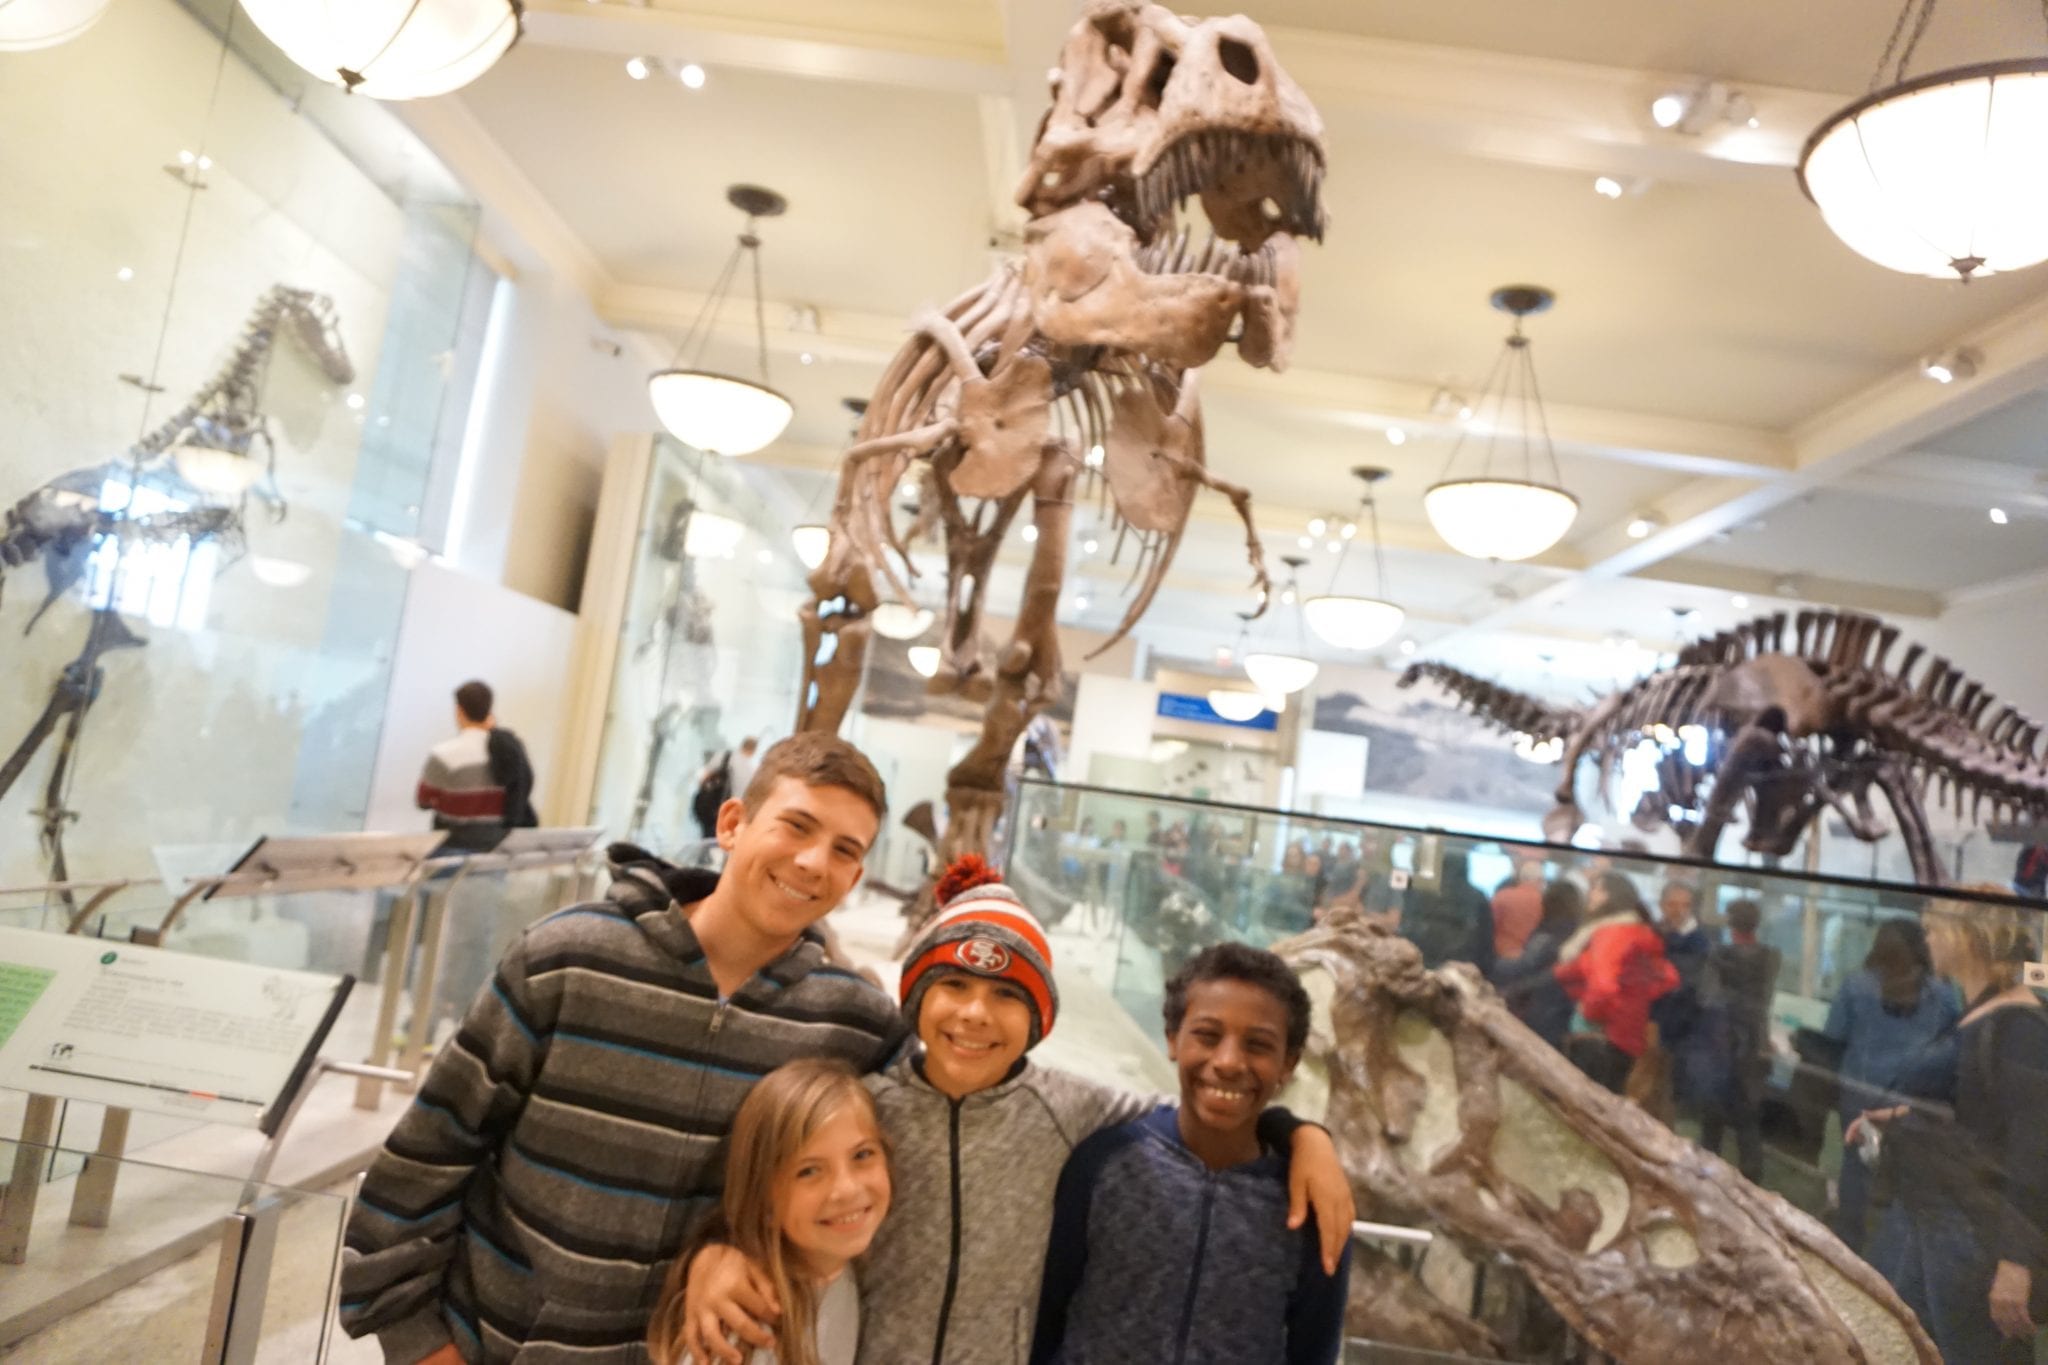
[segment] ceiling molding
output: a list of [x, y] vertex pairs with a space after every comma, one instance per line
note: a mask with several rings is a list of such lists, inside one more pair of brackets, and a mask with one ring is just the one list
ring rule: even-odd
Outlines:
[[1286, 67], [1326, 115], [1339, 111], [1367, 118], [1387, 134], [1479, 158], [1617, 176], [1694, 181], [1767, 180], [1796, 165], [1810, 131], [1850, 101], [1852, 95], [1743, 84], [1736, 87], [1754, 109], [1759, 127], [1725, 125], [1694, 136], [1657, 128], [1649, 117], [1649, 104], [1661, 93], [1699, 83], [1704, 75], [1604, 66], [1311, 30], [1269, 27], [1266, 32]]
[[[1776, 477], [1792, 471], [1791, 443], [1775, 433], [1739, 426], [1565, 404], [1546, 406], [1549, 433], [1562, 451], [1696, 475]], [[1226, 356], [1201, 371], [1206, 392], [1225, 393], [1345, 418], [1365, 430], [1457, 433], [1455, 422], [1428, 414], [1438, 386], [1409, 380], [1291, 368], [1280, 372], [1255, 369]], [[793, 330], [785, 323], [798, 301], [767, 301], [769, 348], [883, 366], [893, 357], [910, 330], [906, 318], [831, 308], [817, 308], [818, 331]], [[706, 295], [692, 290], [613, 281], [596, 302], [599, 316], [614, 326], [682, 334], [700, 313]], [[751, 320], [736, 315], [718, 321], [714, 334], [729, 341], [753, 341]]]
[[932, 35], [914, 28], [862, 27], [845, 21], [858, 15], [887, 13], [843, 5], [790, 4], [787, 0], [762, 0], [743, 14], [592, 3], [582, 0], [527, 0], [522, 41], [529, 45], [624, 57], [637, 55], [806, 78], [900, 86], [970, 95], [1009, 95], [1010, 75], [1003, 50], [993, 43]]
[[1797, 601], [1893, 616], [1934, 619], [1944, 611], [1945, 599], [1938, 593], [1848, 581], [1801, 573], [1788, 573], [1683, 559], [1666, 559], [1632, 578], [1713, 589], [1763, 599], [1789, 597], [1779, 588], [1787, 579], [1797, 584]]
[[540, 266], [560, 274], [594, 303], [608, 291], [611, 279], [596, 255], [496, 141], [458, 94], [437, 99], [394, 101], [389, 106], [484, 207], [487, 254], [525, 271]]

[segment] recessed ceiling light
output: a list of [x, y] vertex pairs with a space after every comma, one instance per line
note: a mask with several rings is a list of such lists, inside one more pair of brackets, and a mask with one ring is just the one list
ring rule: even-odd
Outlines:
[[134, 272], [131, 267], [123, 266], [118, 269], [116, 273], [117, 281], [125, 283], [133, 280], [134, 276]]
[[1305, 534], [1298, 537], [1297, 543], [1299, 549], [1313, 549], [1313, 538]]
[[1411, 639], [1405, 639], [1400, 642], [1399, 649], [1403, 655], [1413, 655], [1417, 650], [1417, 645], [1415, 641]]
[[1315, 517], [1310, 520], [1307, 527], [1309, 536], [1318, 537], [1324, 535], [1327, 529], [1327, 519], [1322, 517]]
[[1405, 431], [1400, 428], [1396, 427], [1387, 429], [1386, 438], [1389, 443], [1395, 446], [1404, 445], [1407, 438]]
[[1992, 506], [1989, 510], [1989, 518], [1995, 525], [2006, 525], [2009, 521], [2008, 514], [2001, 508]]
[[1651, 119], [1659, 128], [1670, 129], [1677, 127], [1685, 118], [1693, 102], [1689, 95], [1676, 92], [1667, 92], [1654, 99], [1650, 108]]
[[1663, 517], [1655, 512], [1645, 512], [1631, 519], [1625, 528], [1627, 536], [1632, 539], [1642, 540], [1665, 525]]
[[1612, 177], [1603, 175], [1596, 178], [1594, 182], [1594, 191], [1600, 196], [1611, 200], [1620, 198], [1624, 191], [1623, 185], [1617, 180]]
[[702, 67], [692, 62], [682, 66], [678, 73], [678, 78], [685, 87], [693, 90], [703, 88], [707, 75]]
[[1733, 594], [1730, 598], [1730, 606], [1737, 610], [1746, 610], [1750, 604], [1749, 598], [1742, 594]]
[[1946, 385], [1959, 380], [1967, 380], [1977, 375], [1982, 356], [1973, 348], [1965, 347], [1927, 357], [1920, 366], [1923, 376], [1939, 384]]
[[1035, 524], [1027, 524], [1023, 527], [1022, 536], [1026, 543], [1035, 543], [1039, 537], [1038, 529]]
[[1083, 554], [1091, 556], [1098, 552], [1099, 546], [1098, 540], [1092, 536], [1083, 540], [1081, 548]]
[[800, 364], [807, 366], [811, 365], [815, 363], [815, 358], [814, 354], [808, 351], [802, 351], [799, 356]]
[[346, 398], [346, 405], [350, 410], [359, 411], [363, 409], [366, 401], [363, 395], [352, 391]]
[[1084, 594], [1077, 594], [1074, 600], [1074, 609], [1080, 612], [1084, 612], [1088, 610], [1090, 605], [1090, 599]]
[[636, 81], [645, 81], [651, 73], [652, 68], [649, 59], [641, 56], [634, 56], [627, 59], [625, 63], [625, 69], [630, 78]]

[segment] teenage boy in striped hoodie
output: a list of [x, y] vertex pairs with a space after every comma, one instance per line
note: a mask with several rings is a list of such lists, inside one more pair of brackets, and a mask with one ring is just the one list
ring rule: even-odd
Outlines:
[[805, 733], [772, 747], [743, 795], [720, 808], [716, 836], [728, 855], [723, 873], [672, 867], [627, 844], [612, 847], [616, 875], [607, 900], [566, 909], [531, 926], [507, 953], [370, 1167], [347, 1232], [339, 1314], [350, 1335], [377, 1333], [390, 1365], [570, 1361], [583, 1365], [638, 1365], [668, 1261], [720, 1199], [723, 1142], [740, 1103], [757, 1078], [796, 1056], [833, 1056], [870, 1070], [893, 1056], [905, 1033], [895, 1002], [855, 976], [829, 966], [815, 924], [856, 886], [885, 808], [884, 785], [867, 757], [839, 738]]

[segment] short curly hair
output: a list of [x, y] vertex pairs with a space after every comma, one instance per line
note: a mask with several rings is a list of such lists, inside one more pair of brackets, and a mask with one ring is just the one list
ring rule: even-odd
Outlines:
[[1166, 983], [1163, 1013], [1167, 1036], [1177, 1035], [1186, 1015], [1189, 991], [1197, 983], [1224, 980], [1241, 981], [1265, 990], [1283, 1005], [1288, 1016], [1286, 1053], [1293, 1058], [1305, 1049], [1312, 1013], [1310, 998], [1295, 972], [1276, 954], [1238, 942], [1222, 942], [1203, 949], [1181, 966]]

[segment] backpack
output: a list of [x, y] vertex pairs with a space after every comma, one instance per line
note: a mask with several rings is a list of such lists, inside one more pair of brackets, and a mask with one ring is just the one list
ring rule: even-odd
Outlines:
[[726, 751], [720, 758], [717, 764], [700, 782], [692, 799], [691, 811], [700, 826], [708, 832], [715, 826], [719, 810], [731, 794], [731, 751]]

